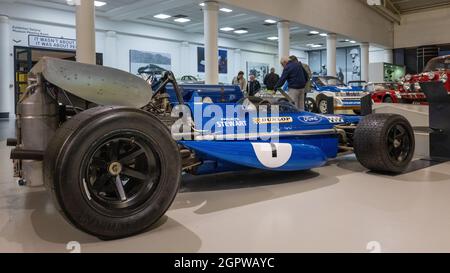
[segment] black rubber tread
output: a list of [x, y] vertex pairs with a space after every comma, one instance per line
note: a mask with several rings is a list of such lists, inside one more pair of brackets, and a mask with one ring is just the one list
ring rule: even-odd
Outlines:
[[[409, 122], [402, 116], [394, 114], [374, 114], [364, 117], [358, 125], [354, 137], [354, 150], [358, 160], [362, 165], [372, 171], [386, 173], [402, 173], [408, 166], [414, 156], [415, 144], [414, 132]], [[388, 157], [387, 144], [388, 130], [396, 124], [402, 124], [406, 128], [411, 140], [411, 150], [407, 159], [401, 163], [393, 161]]]
[[328, 114], [326, 113], [322, 113], [320, 110], [320, 104], [323, 100], [327, 101], [327, 96], [323, 94], [319, 94], [316, 98], [316, 113], [323, 114]]
[[[51, 193], [60, 212], [72, 225], [81, 230], [102, 239], [116, 239], [131, 236], [143, 232], [160, 219], [170, 207], [179, 189], [181, 178], [181, 161], [178, 146], [172, 138], [167, 127], [154, 116], [138, 109], [122, 107], [103, 107], [91, 108], [75, 116], [59, 129], [50, 143], [44, 158], [44, 183]], [[161, 178], [156, 191], [144, 208], [135, 214], [120, 218], [112, 218], [97, 212], [88, 204], [82, 193], [80, 182], [79, 170], [83, 156], [83, 152], [95, 139], [96, 133], [107, 132], [111, 128], [115, 130], [128, 128], [141, 131], [149, 137], [153, 143], [157, 144], [158, 154], [161, 158]]]

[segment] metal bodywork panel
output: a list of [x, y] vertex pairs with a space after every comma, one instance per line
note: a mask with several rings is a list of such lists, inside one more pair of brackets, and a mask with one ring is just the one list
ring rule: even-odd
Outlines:
[[142, 79], [127, 72], [112, 68], [95, 65], [85, 64], [46, 57], [35, 65], [31, 71], [33, 75], [42, 74], [47, 81], [62, 89], [74, 95], [99, 105], [126, 106], [140, 108], [144, 106], [150, 102], [152, 94], [151, 87]]

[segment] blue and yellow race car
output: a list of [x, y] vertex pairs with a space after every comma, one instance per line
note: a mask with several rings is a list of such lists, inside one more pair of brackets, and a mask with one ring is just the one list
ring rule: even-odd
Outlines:
[[145, 231], [163, 216], [171, 205], [179, 189], [183, 174], [197, 175], [254, 169], [283, 172], [307, 170], [323, 166], [328, 161], [344, 153], [355, 152], [357, 159], [368, 169], [378, 172], [399, 173], [405, 170], [413, 157], [415, 144], [413, 130], [406, 119], [398, 115], [376, 114], [363, 117], [352, 115], [325, 115], [299, 111], [286, 99], [245, 97], [238, 86], [210, 85], [178, 85], [172, 72], [164, 73], [153, 91], [148, 77], [144, 80], [129, 73], [110, 68], [48, 58], [44, 58], [33, 69], [30, 75], [30, 87], [18, 106], [17, 138], [8, 141], [9, 146], [15, 146], [11, 154], [20, 185], [33, 186], [45, 185], [63, 216], [78, 229], [103, 239], [114, 239], [133, 235]]
[[311, 78], [312, 84], [312, 91], [307, 95], [306, 104], [306, 108], [310, 111], [325, 114], [329, 112], [327, 100], [327, 96], [333, 98], [334, 102], [334, 110], [349, 110], [353, 111], [357, 114], [360, 114], [361, 106], [361, 98], [369, 94], [364, 88], [356, 86], [349, 86], [336, 77], [326, 76], [315, 76]]

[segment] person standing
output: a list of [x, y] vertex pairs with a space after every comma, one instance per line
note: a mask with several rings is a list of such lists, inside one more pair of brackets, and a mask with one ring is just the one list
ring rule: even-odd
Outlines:
[[307, 78], [307, 82], [305, 88], [305, 93], [308, 93], [312, 91], [312, 72], [309, 66], [309, 65], [302, 63], [303, 68], [306, 73], [308, 77]]
[[305, 88], [307, 81], [306, 73], [303, 68], [303, 67], [299, 62], [297, 58], [283, 57], [280, 62], [284, 69], [282, 75], [277, 83], [275, 87], [277, 89], [283, 86], [287, 82], [288, 86], [288, 90], [290, 98], [294, 101], [296, 107], [301, 111], [305, 110]]
[[266, 85], [267, 89], [267, 90], [274, 91], [277, 83], [280, 78], [280, 76], [279, 75], [275, 73], [275, 68], [271, 68], [270, 73], [265, 76], [264, 81], [264, 85]]
[[238, 85], [241, 89], [241, 90], [244, 94], [247, 90], [247, 82], [244, 76], [244, 72], [242, 71], [240, 71], [237, 76], [233, 79], [232, 84], [234, 85]]
[[255, 75], [250, 75], [250, 78], [248, 83], [247, 90], [248, 96], [254, 96], [261, 90], [261, 86], [259, 82], [256, 78]]

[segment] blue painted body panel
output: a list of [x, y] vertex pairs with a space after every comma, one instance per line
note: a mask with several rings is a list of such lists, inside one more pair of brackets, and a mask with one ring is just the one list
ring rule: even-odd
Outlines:
[[[290, 136], [280, 136], [277, 141], [257, 139], [242, 139], [208, 141], [204, 140], [183, 140], [178, 143], [195, 152], [197, 158], [204, 163], [197, 169], [197, 174], [215, 173], [253, 168], [278, 171], [287, 171], [306, 170], [322, 166], [331, 158], [336, 158], [338, 151], [338, 137], [334, 134], [328, 135]], [[280, 113], [276, 115], [271, 115], [255, 117], [243, 114], [245, 110], [242, 104], [238, 103], [244, 97], [239, 87], [235, 86], [191, 85], [181, 85], [183, 97], [190, 111], [197, 130], [206, 131], [211, 134], [219, 134], [224, 135], [257, 133], [261, 131], [268, 132], [281, 132], [332, 129], [338, 124], [359, 123], [360, 116], [340, 115], [322, 115], [306, 112], [300, 112], [291, 107], [280, 107]], [[168, 86], [167, 91], [170, 96], [172, 105], [178, 104], [173, 87]], [[214, 103], [202, 103], [205, 97], [209, 97]], [[234, 114], [232, 116], [226, 115], [227, 111]], [[216, 113], [225, 113], [221, 115]]]

